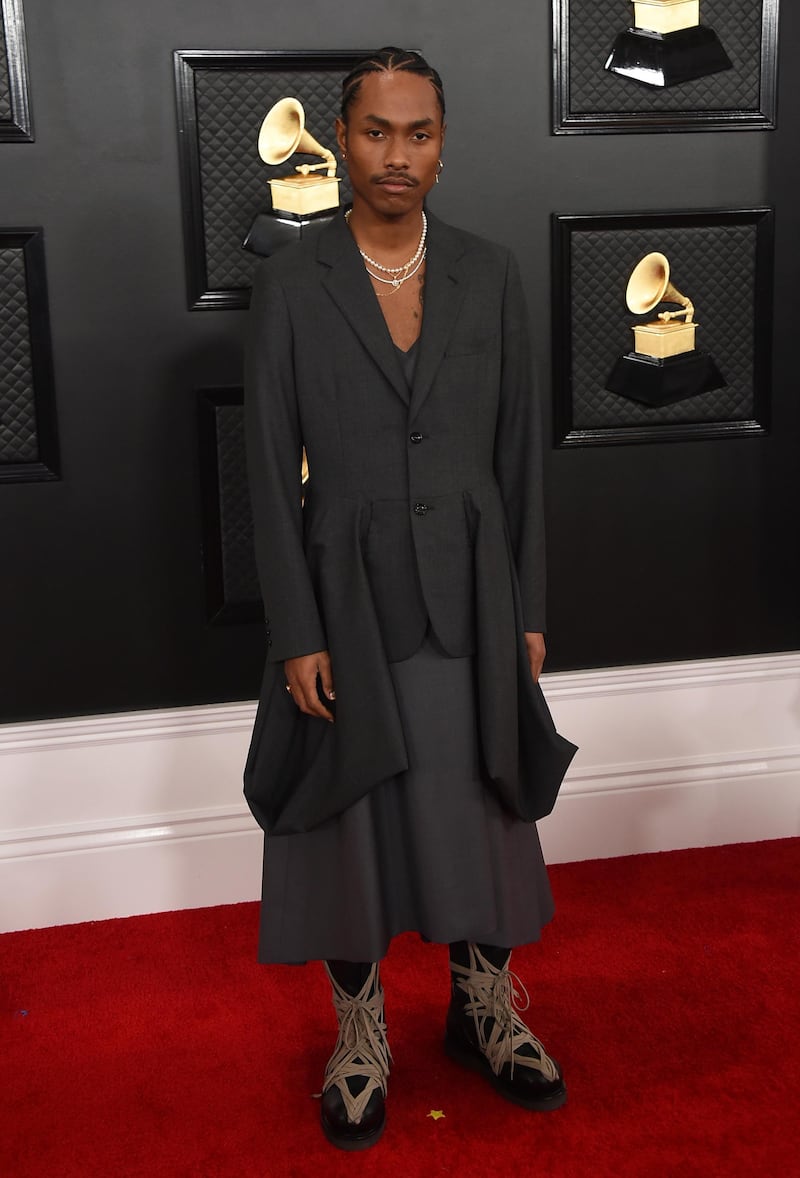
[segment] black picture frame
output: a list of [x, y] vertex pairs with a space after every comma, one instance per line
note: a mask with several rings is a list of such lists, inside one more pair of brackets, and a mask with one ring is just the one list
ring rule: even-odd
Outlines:
[[[297, 81], [297, 97], [303, 98], [304, 79], [330, 74], [342, 78], [368, 50], [314, 51], [242, 51], [176, 50], [173, 55], [176, 92], [188, 304], [189, 310], [245, 309], [249, 304], [250, 286], [241, 273], [232, 285], [221, 284], [210, 275], [207, 210], [203, 182], [203, 170], [214, 169], [214, 160], [202, 159], [203, 113], [198, 98], [198, 80], [203, 81], [212, 70], [218, 82], [224, 83], [228, 78], [233, 82], [244, 71], [263, 73], [267, 83], [272, 75], [289, 76]], [[268, 210], [267, 167], [258, 160], [256, 149], [257, 124], [248, 139], [246, 167], [255, 166], [263, 177], [263, 201], [257, 204], [243, 200], [237, 231], [228, 233], [227, 255], [234, 261], [256, 212]], [[269, 104], [288, 93], [284, 83], [270, 94], [267, 84], [262, 108], [265, 115]], [[331, 128], [309, 124], [309, 131], [318, 138], [327, 139]], [[237, 119], [237, 111], [222, 113], [222, 118]], [[245, 256], [249, 268], [255, 260]]]
[[[558, 135], [727, 130], [772, 130], [776, 124], [779, 0], [761, 0], [760, 12], [752, 13], [753, 0], [738, 0], [760, 27], [760, 42], [742, 31], [742, 49], [738, 56], [729, 45], [734, 70], [705, 79], [706, 86], [693, 81], [663, 92], [608, 73], [604, 68], [605, 58], [619, 32], [625, 28], [625, 11], [632, 9], [628, 0], [601, 0], [602, 12], [595, 0], [552, 0], [553, 46], [553, 134]], [[701, 24], [707, 9], [711, 16], [709, 24], [722, 25], [735, 19], [730, 0], [701, 0]], [[587, 50], [597, 61], [597, 76], [586, 69]], [[587, 92], [576, 99], [576, 86]]]
[[[7, 425], [10, 430], [22, 411], [30, 436], [21, 447], [26, 452], [34, 450], [35, 456], [0, 461], [0, 483], [54, 481], [60, 478], [58, 437], [43, 228], [39, 227], [0, 229], [0, 253], [19, 253], [24, 270], [25, 298], [13, 312], [9, 301], [11, 293], [6, 289], [0, 316], [0, 333], [3, 353], [0, 357], [0, 368], [5, 363], [14, 369], [16, 379], [0, 381], [0, 426]], [[13, 332], [15, 339], [6, 337], [6, 328]], [[14, 315], [6, 323], [5, 314]]]
[[[554, 446], [559, 449], [578, 447], [765, 435], [769, 428], [771, 368], [774, 214], [770, 207], [696, 211], [552, 216]], [[617, 356], [629, 350], [629, 329], [635, 318], [625, 306], [626, 281], [632, 266], [648, 251], [661, 248], [665, 241], [672, 243], [666, 253], [683, 259], [679, 273], [672, 272], [676, 285], [695, 298], [704, 344], [709, 342], [726, 379], [726, 388], [662, 407], [644, 406], [607, 390], [608, 377]], [[729, 268], [716, 274], [713, 264], [704, 265], [704, 253]], [[733, 344], [726, 347], [726, 332], [732, 333]]]
[[213, 626], [263, 622], [263, 606], [258, 588], [252, 518], [246, 480], [243, 411], [243, 388], [239, 386], [197, 389], [199, 461], [203, 538], [203, 571], [208, 622]]
[[28, 68], [25, 28], [22, 0], [0, 0], [0, 19], [2, 23], [0, 42], [0, 52], [4, 59], [0, 64], [0, 142], [34, 142], [34, 137], [29, 95]]

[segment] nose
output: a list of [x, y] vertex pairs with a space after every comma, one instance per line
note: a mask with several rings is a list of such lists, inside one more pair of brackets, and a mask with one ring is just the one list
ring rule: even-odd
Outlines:
[[384, 159], [386, 168], [397, 171], [407, 170], [410, 165], [407, 148], [405, 141], [402, 137], [393, 137], [387, 141]]

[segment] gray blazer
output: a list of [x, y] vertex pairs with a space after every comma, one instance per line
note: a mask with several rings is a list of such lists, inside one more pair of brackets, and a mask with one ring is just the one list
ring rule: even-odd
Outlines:
[[[429, 621], [448, 654], [477, 656], [482, 750], [488, 773], [505, 804], [525, 819], [549, 812], [574, 747], [558, 736], [528, 668], [522, 631], [544, 629], [544, 534], [541, 489], [541, 423], [531, 376], [527, 314], [516, 264], [508, 251], [429, 217], [425, 305], [415, 380], [410, 390], [351, 234], [341, 216], [319, 235], [260, 264], [254, 285], [246, 369], [246, 431], [257, 557], [270, 643], [259, 711], [245, 777], [246, 796], [262, 826], [277, 833], [308, 829], [353, 803], [379, 781], [407, 768], [405, 746], [387, 663], [414, 653]], [[284, 692], [283, 659], [329, 648], [337, 694], [335, 726], [300, 714]], [[301, 509], [300, 462], [305, 444], [311, 474], [305, 507]]]

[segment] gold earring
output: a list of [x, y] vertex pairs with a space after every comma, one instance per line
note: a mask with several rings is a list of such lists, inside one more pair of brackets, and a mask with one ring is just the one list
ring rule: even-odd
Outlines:
[[444, 166], [443, 160], [439, 159], [438, 162], [438, 170], [435, 179], [435, 183], [439, 183], [440, 174]]

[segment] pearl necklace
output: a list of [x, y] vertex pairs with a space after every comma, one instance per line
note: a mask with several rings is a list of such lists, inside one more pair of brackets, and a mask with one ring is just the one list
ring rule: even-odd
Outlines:
[[[364, 262], [369, 276], [376, 281], [393, 287], [392, 291], [387, 292], [387, 295], [393, 293], [418, 272], [426, 258], [427, 219], [424, 210], [422, 216], [423, 227], [416, 252], [408, 262], [398, 267], [387, 267], [380, 264], [359, 247], [359, 254]], [[392, 277], [386, 278], [371, 271], [370, 266]], [[352, 209], [348, 209], [344, 216], [348, 225]]]

